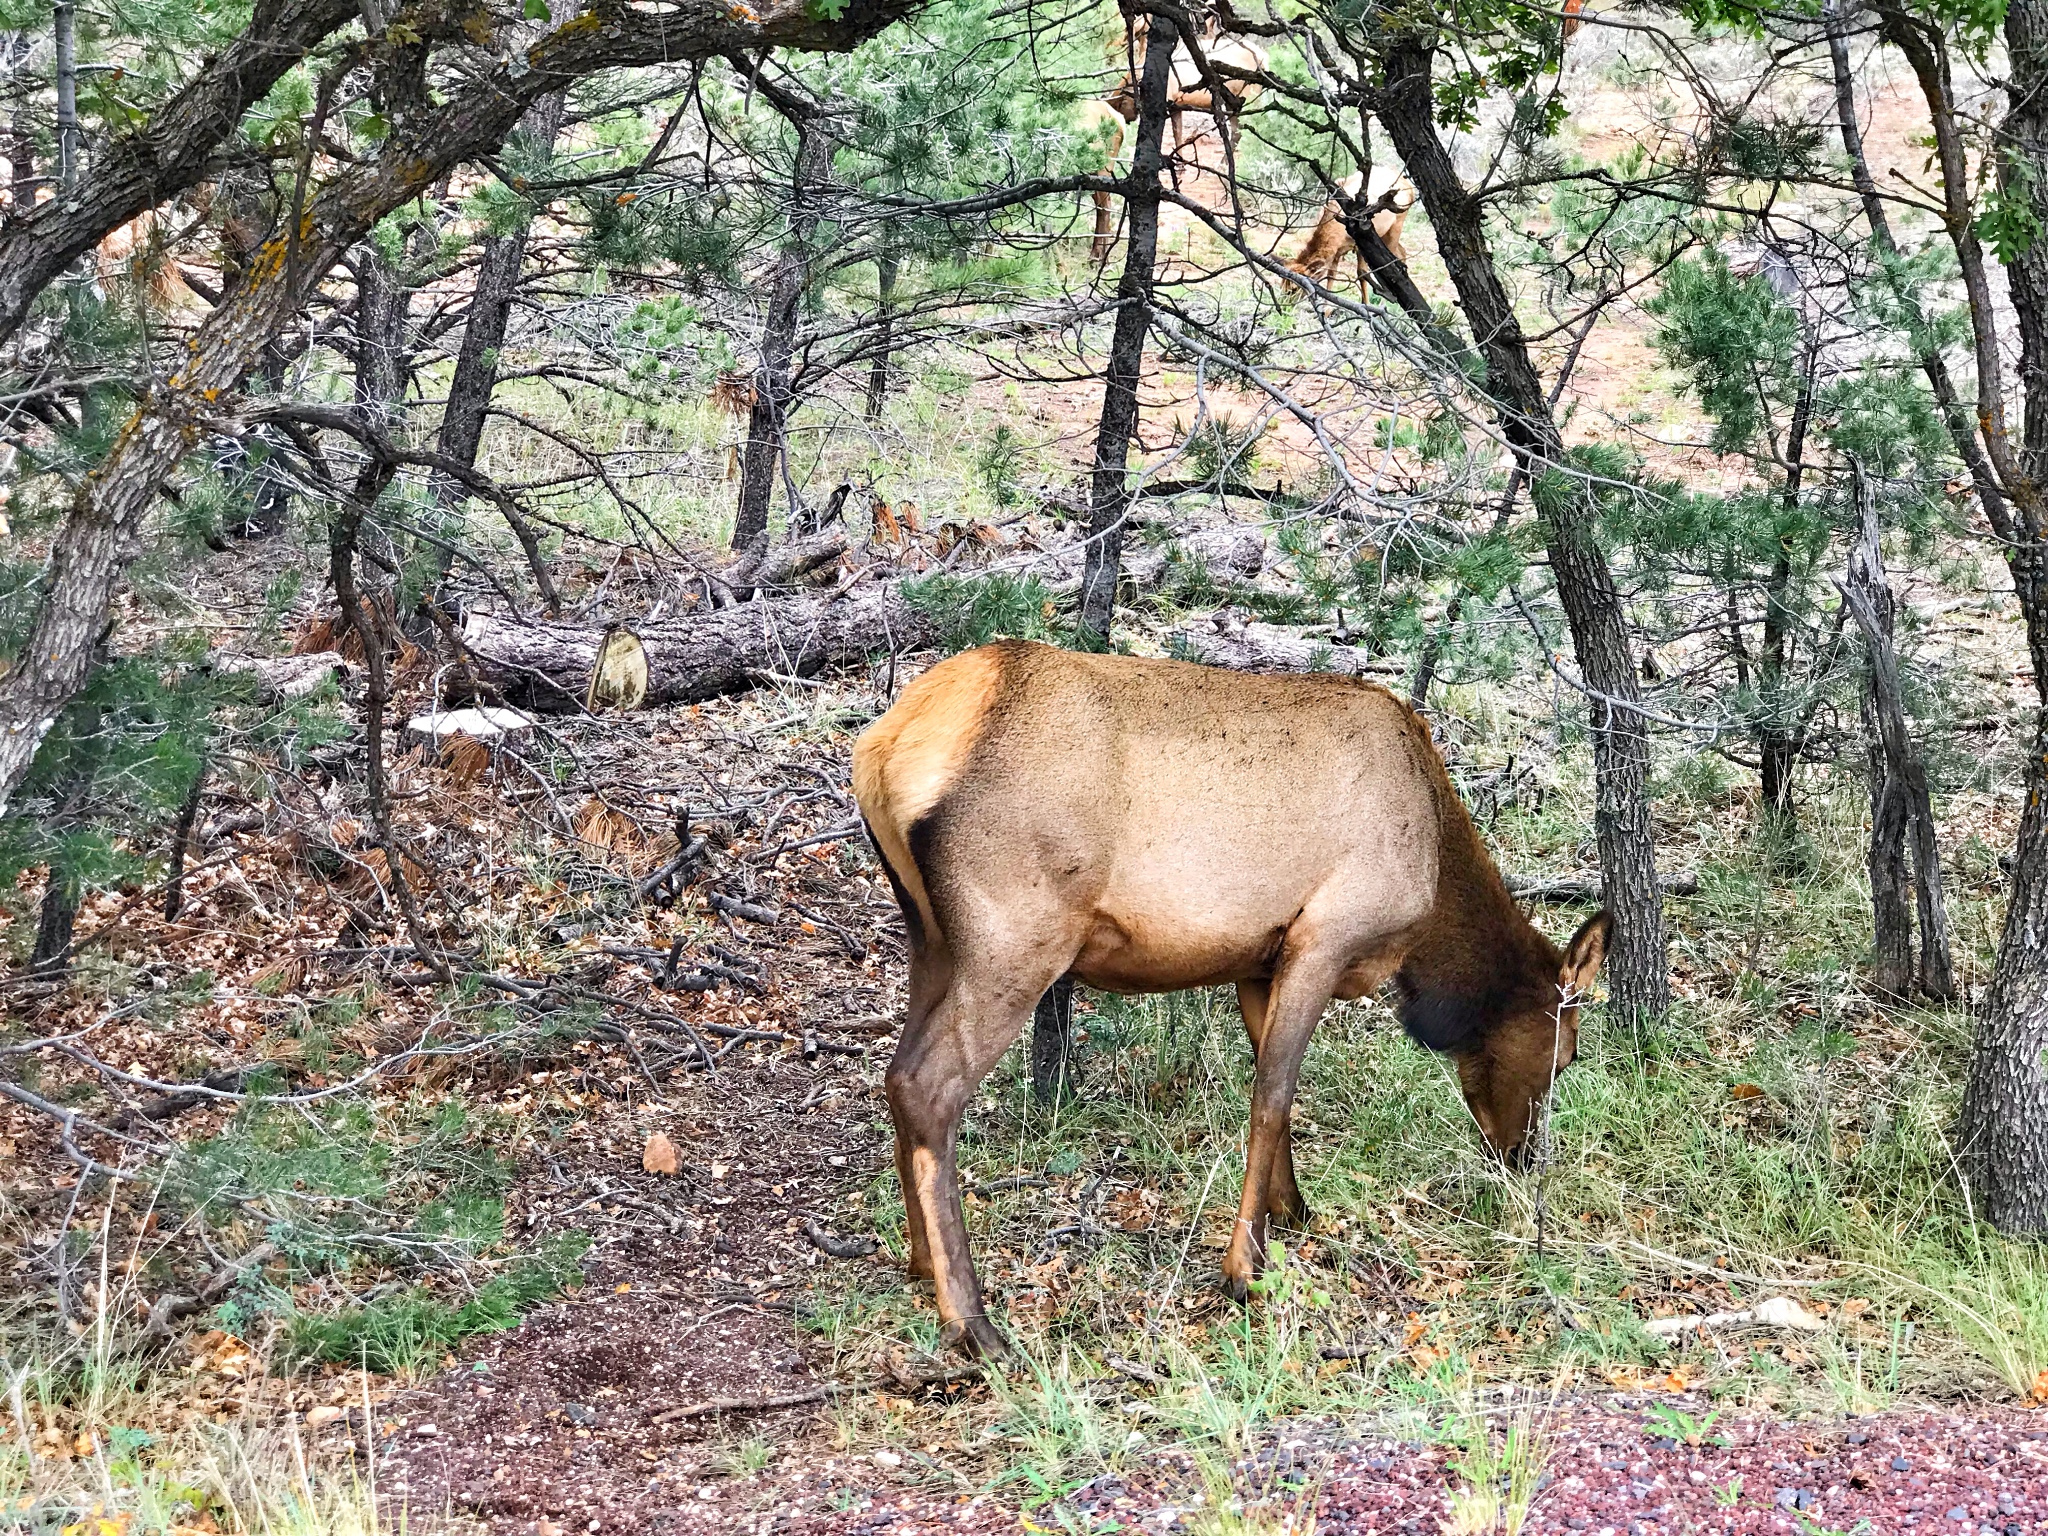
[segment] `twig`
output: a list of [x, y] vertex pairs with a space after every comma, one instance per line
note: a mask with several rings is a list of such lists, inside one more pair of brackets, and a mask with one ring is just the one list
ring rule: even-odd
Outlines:
[[716, 1398], [667, 1410], [657, 1415], [649, 1422], [654, 1425], [661, 1425], [685, 1419], [715, 1414], [765, 1412], [823, 1402], [849, 1389], [835, 1384], [822, 1384], [797, 1392], [754, 1398]]
[[771, 926], [780, 922], [780, 913], [777, 909], [729, 896], [716, 891], [707, 893], [707, 903], [714, 911], [764, 926]]

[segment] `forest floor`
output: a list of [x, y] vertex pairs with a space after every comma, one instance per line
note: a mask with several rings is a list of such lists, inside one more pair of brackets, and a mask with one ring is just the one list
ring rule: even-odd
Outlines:
[[[573, 976], [625, 1037], [566, 1036], [479, 1058], [418, 1062], [389, 1091], [415, 1111], [461, 1106], [467, 1140], [495, 1147], [506, 1169], [502, 1224], [514, 1251], [581, 1234], [580, 1281], [506, 1331], [392, 1353], [373, 1371], [288, 1366], [275, 1319], [194, 1335], [169, 1380], [92, 1409], [54, 1396], [42, 1410], [41, 1489], [108, 1478], [108, 1438], [184, 1421], [285, 1423], [312, 1462], [367, 1481], [383, 1519], [413, 1530], [879, 1532], [930, 1530], [1449, 1531], [1556, 1530], [2048, 1532], [2048, 1417], [2011, 1405], [2044, 1366], [2031, 1269], [1992, 1267], [1949, 1283], [1992, 1287], [2012, 1359], [1958, 1341], [1954, 1308], [1875, 1266], [1842, 1234], [1763, 1250], [1634, 1163], [1607, 1200], [1565, 1181], [1552, 1194], [1569, 1227], [1548, 1272], [1492, 1242], [1491, 1227], [1528, 1232], [1527, 1201], [1475, 1153], [1447, 1079], [1370, 1004], [1337, 1012], [1317, 1049], [1302, 1117], [1307, 1184], [1324, 1217], [1293, 1239], [1283, 1285], [1242, 1311], [1208, 1285], [1233, 1183], [1244, 1055], [1215, 999], [1085, 1009], [1076, 1099], [1048, 1116], [1007, 1061], [975, 1107], [965, 1148], [975, 1249], [1021, 1349], [1007, 1372], [954, 1374], [934, 1358], [929, 1302], [905, 1282], [880, 1080], [900, 1004], [903, 952], [886, 887], [849, 834], [844, 751], [876, 680], [551, 727], [565, 773], [545, 796], [509, 769], [463, 781], [459, 764], [400, 764], [415, 826], [447, 829], [436, 867], [471, 871], [470, 920], [501, 976]], [[274, 817], [221, 835], [178, 926], [114, 897], [90, 915], [85, 950], [179, 990], [203, 962], [213, 985], [196, 1009], [224, 1056], [257, 1052], [317, 1085], [356, 1027], [403, 1038], [422, 1004], [364, 974], [334, 905]], [[1681, 992], [1765, 990], [1790, 1029], [1828, 1009], [1842, 1038], [1820, 1048], [1821, 1134], [1848, 1179], [1897, 1177], [1856, 1153], [1876, 1091], [1908, 1122], [1917, 1112], [1894, 1067], [1914, 1054], [1955, 1055], [1939, 1017], [1887, 1017], [1797, 971], [1775, 901], [1738, 883], [1745, 833], [1674, 811], [1673, 854], [1708, 871], [1705, 896], [1681, 908]], [[1688, 1102], [1739, 1146], [1812, 1150], [1812, 1065], [1771, 1054], [1769, 1019], [1739, 1038], [1710, 1022], [1638, 1078], [1609, 1041], [1580, 1072], [1623, 1094], [1660, 1096], [1659, 1141]], [[775, 911], [773, 923], [632, 905], [619, 892], [674, 851], [664, 827], [683, 808], [721, 842], [700, 883]], [[1577, 821], [1509, 769], [1489, 790], [1508, 858], [1574, 867]], [[1746, 1306], [1771, 1293], [1805, 1298], [1823, 1330], [1647, 1340], [1644, 1319]], [[110, 1204], [97, 1220], [138, 1312], [190, 1255], [153, 1241]], [[1563, 1124], [1587, 1170], [1629, 1151], [1627, 1111], [1593, 1087]], [[97, 1047], [139, 1075], [172, 1075], [165, 1032], [139, 1028]], [[694, 993], [660, 986], [673, 939], [736, 980]], [[62, 1167], [47, 1125], [15, 1115], [4, 1131], [24, 1170]], [[1706, 1203], [1787, 1199], [1725, 1162], [1703, 1170]], [[62, 1176], [10, 1191], [16, 1213], [48, 1220], [77, 1188]], [[339, 985], [365, 1005], [323, 1043], [308, 1022]], [[1782, 898], [1822, 949], [1833, 909], [1798, 887]], [[186, 1123], [195, 1142], [231, 1143], [232, 1110], [199, 1108]], [[90, 997], [45, 1000], [50, 1023], [89, 1022]], [[1376, 1155], [1396, 1162], [1374, 1193], [1354, 1184]], [[1959, 911], [1973, 912], [1969, 861], [1959, 860]], [[1453, 746], [1472, 774], [1492, 749]], [[705, 1072], [690, 1027], [717, 1057]]]

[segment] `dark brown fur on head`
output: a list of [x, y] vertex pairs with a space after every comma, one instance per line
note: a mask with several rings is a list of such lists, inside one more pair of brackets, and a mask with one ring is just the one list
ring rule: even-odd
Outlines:
[[1404, 1027], [1422, 1045], [1454, 1056], [1465, 1100], [1489, 1147], [1515, 1167], [1526, 1159], [1537, 1110], [1558, 1075], [1576, 1056], [1579, 1001], [1591, 986], [1605, 958], [1613, 918], [1603, 910], [1584, 923], [1562, 953], [1517, 912], [1489, 935], [1468, 931], [1445, 937], [1462, 941], [1423, 946], [1393, 982]]

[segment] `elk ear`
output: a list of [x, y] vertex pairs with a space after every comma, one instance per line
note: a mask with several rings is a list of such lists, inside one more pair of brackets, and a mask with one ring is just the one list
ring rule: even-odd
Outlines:
[[1602, 910], [1586, 921], [1574, 935], [1566, 949], [1559, 977], [1559, 985], [1571, 996], [1578, 996], [1589, 990], [1603, 963], [1608, 949], [1613, 923], [1611, 914]]

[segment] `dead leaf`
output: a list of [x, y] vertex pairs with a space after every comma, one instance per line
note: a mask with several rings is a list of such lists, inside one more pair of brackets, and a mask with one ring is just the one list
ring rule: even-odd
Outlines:
[[638, 826], [631, 818], [595, 797], [584, 802], [572, 818], [572, 828], [577, 836], [588, 845], [610, 851], [630, 850], [637, 847], [640, 841]]
[[889, 504], [878, 497], [873, 501], [871, 539], [873, 543], [901, 544], [904, 538], [904, 530]]
[[642, 1164], [644, 1172], [675, 1177], [679, 1172], [679, 1155], [676, 1146], [664, 1132], [656, 1129], [648, 1135], [643, 1153]]
[[488, 744], [466, 735], [457, 735], [443, 748], [442, 761], [453, 788], [463, 790], [473, 785], [491, 764], [491, 750]]
[[343, 1408], [332, 1405], [320, 1405], [307, 1410], [305, 1417], [305, 1424], [308, 1429], [316, 1431], [343, 1417], [345, 1412]]
[[1731, 1086], [1729, 1093], [1730, 1098], [1739, 1101], [1765, 1097], [1765, 1090], [1759, 1085], [1752, 1083], [1741, 1083]]
[[2028, 1403], [2037, 1406], [2048, 1406], [2048, 1370], [2042, 1370], [2034, 1379], [2028, 1397]]

